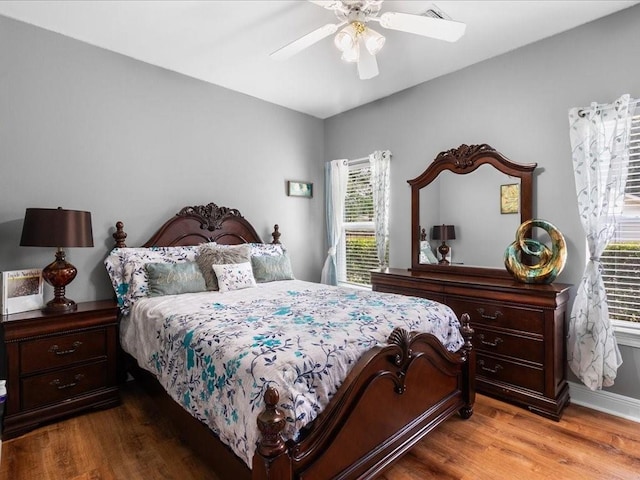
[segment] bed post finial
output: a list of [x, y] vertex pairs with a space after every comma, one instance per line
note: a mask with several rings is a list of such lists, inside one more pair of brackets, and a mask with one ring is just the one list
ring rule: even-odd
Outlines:
[[256, 452], [253, 459], [252, 480], [269, 480], [292, 479], [292, 466], [285, 442], [281, 434], [286, 424], [285, 414], [277, 407], [279, 400], [279, 393], [274, 387], [268, 386], [264, 394], [265, 408], [257, 417], [257, 422], [261, 437], [258, 442]]
[[262, 435], [258, 445], [258, 450], [260, 454], [266, 457], [273, 457], [278, 455], [284, 451], [286, 447], [281, 435], [281, 431], [283, 430], [286, 423], [284, 414], [277, 406], [279, 399], [279, 392], [274, 388], [269, 386], [264, 394], [265, 408], [257, 417], [257, 421], [258, 427]]
[[115, 248], [122, 248], [126, 247], [125, 238], [126, 240], [127, 235], [124, 231], [124, 226], [123, 222], [119, 221], [115, 224], [116, 228], [116, 232], [112, 235], [115, 241]]
[[279, 239], [281, 235], [279, 231], [279, 225], [277, 224], [274, 225], [274, 230], [272, 234], [272, 237], [273, 239], [271, 243], [274, 244], [280, 244], [280, 243]]

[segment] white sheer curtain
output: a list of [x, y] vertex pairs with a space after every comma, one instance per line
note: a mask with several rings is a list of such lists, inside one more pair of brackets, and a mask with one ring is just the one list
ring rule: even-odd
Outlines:
[[622, 360], [609, 317], [606, 293], [601, 273], [600, 257], [615, 231], [616, 217], [622, 212], [629, 159], [629, 139], [633, 104], [628, 95], [623, 95], [612, 105], [592, 105], [588, 108], [582, 109], [574, 108], [569, 111], [570, 135], [576, 189], [580, 218], [586, 234], [589, 256], [583, 277], [578, 287], [569, 322], [568, 349], [568, 360], [570, 368], [585, 385], [593, 390], [612, 385]]
[[371, 181], [373, 197], [374, 211], [374, 223], [377, 254], [379, 264], [381, 268], [386, 266], [386, 254], [389, 232], [389, 208], [390, 186], [390, 164], [391, 152], [387, 150], [383, 151], [375, 151], [369, 155], [369, 159], [371, 171]]
[[342, 231], [344, 205], [346, 193], [348, 177], [348, 161], [344, 159], [329, 161], [325, 167], [325, 190], [327, 241], [329, 248], [321, 276], [321, 284], [337, 285], [337, 276], [336, 253]]

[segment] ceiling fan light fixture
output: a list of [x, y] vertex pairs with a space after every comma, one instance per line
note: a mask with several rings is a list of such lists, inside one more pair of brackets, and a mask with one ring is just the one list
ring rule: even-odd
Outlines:
[[466, 24], [455, 21], [434, 6], [421, 15], [396, 12], [387, 12], [380, 14], [381, 7], [384, 0], [308, 0], [311, 2], [334, 12], [339, 22], [334, 24], [328, 24], [313, 31], [288, 44], [272, 53], [271, 58], [284, 60], [330, 35], [334, 35], [334, 44], [341, 53], [342, 60], [351, 63], [357, 63], [358, 74], [361, 79], [373, 78], [379, 74], [376, 56], [382, 49], [386, 41], [384, 36], [367, 26], [376, 21], [382, 28], [404, 32], [450, 42], [455, 42], [465, 34]]
[[386, 40], [384, 36], [372, 29], [367, 27], [363, 35], [364, 45], [365, 43], [366, 48], [371, 55], [375, 55], [381, 50], [384, 45]]
[[341, 58], [344, 61], [350, 63], [355, 63], [359, 61], [360, 57], [360, 49], [359, 42], [356, 42], [352, 47], [343, 51]]
[[344, 52], [347, 50], [353, 49], [357, 42], [357, 32], [353, 24], [349, 24], [337, 33], [334, 39], [334, 44], [340, 51]]

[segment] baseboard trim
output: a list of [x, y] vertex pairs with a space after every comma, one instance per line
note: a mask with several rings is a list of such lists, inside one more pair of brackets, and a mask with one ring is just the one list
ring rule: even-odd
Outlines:
[[589, 408], [640, 423], [640, 400], [603, 390], [593, 391], [582, 384], [573, 382], [569, 382], [570, 388], [571, 403]]

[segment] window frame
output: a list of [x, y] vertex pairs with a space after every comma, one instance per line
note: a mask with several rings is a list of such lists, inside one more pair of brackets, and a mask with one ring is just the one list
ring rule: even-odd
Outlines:
[[[347, 235], [347, 231], [364, 232], [371, 233], [374, 237], [374, 246], [373, 253], [377, 261], [377, 251], [375, 247], [375, 223], [373, 218], [369, 221], [345, 222], [344, 218], [347, 206], [346, 200], [342, 214], [343, 216], [342, 229], [336, 253], [337, 281], [338, 285], [371, 290], [370, 278], [367, 284], [356, 283], [347, 280], [347, 265], [348, 261], [346, 243]], [[368, 157], [351, 161], [348, 162], [349, 171], [350, 175], [354, 171], [358, 170], [369, 169], [369, 183], [371, 179], [371, 166]], [[387, 256], [388, 254], [388, 244], [387, 246]]]
[[[616, 339], [619, 344], [640, 348], [640, 321], [624, 320], [610, 315], [610, 320], [616, 334]], [[619, 232], [616, 241], [609, 243], [620, 243], [626, 241], [640, 242], [640, 212], [634, 214], [623, 211], [622, 215], [618, 219], [616, 227]], [[632, 118], [629, 159], [629, 172], [633, 170], [640, 171], [640, 112], [637, 112]], [[630, 174], [634, 176], [634, 183], [630, 186], [628, 177], [625, 192], [625, 209], [631, 208], [631, 201], [635, 196], [636, 202], [640, 197], [640, 173]], [[634, 229], [634, 234], [637, 230], [637, 238], [630, 237], [625, 238], [623, 225], [628, 225], [633, 223], [637, 224], [638, 229]], [[607, 277], [605, 271], [608, 264], [606, 261], [602, 261], [602, 256], [601, 261], [603, 265], [603, 277]], [[605, 290], [607, 294], [608, 303], [612, 303], [609, 297], [611, 290], [605, 285]], [[631, 265], [640, 269], [640, 256], [636, 262]], [[640, 289], [640, 278], [636, 283]], [[627, 296], [633, 296], [632, 292], [627, 294]], [[638, 211], [637, 205], [635, 210]], [[628, 192], [631, 188], [632, 192]]]

